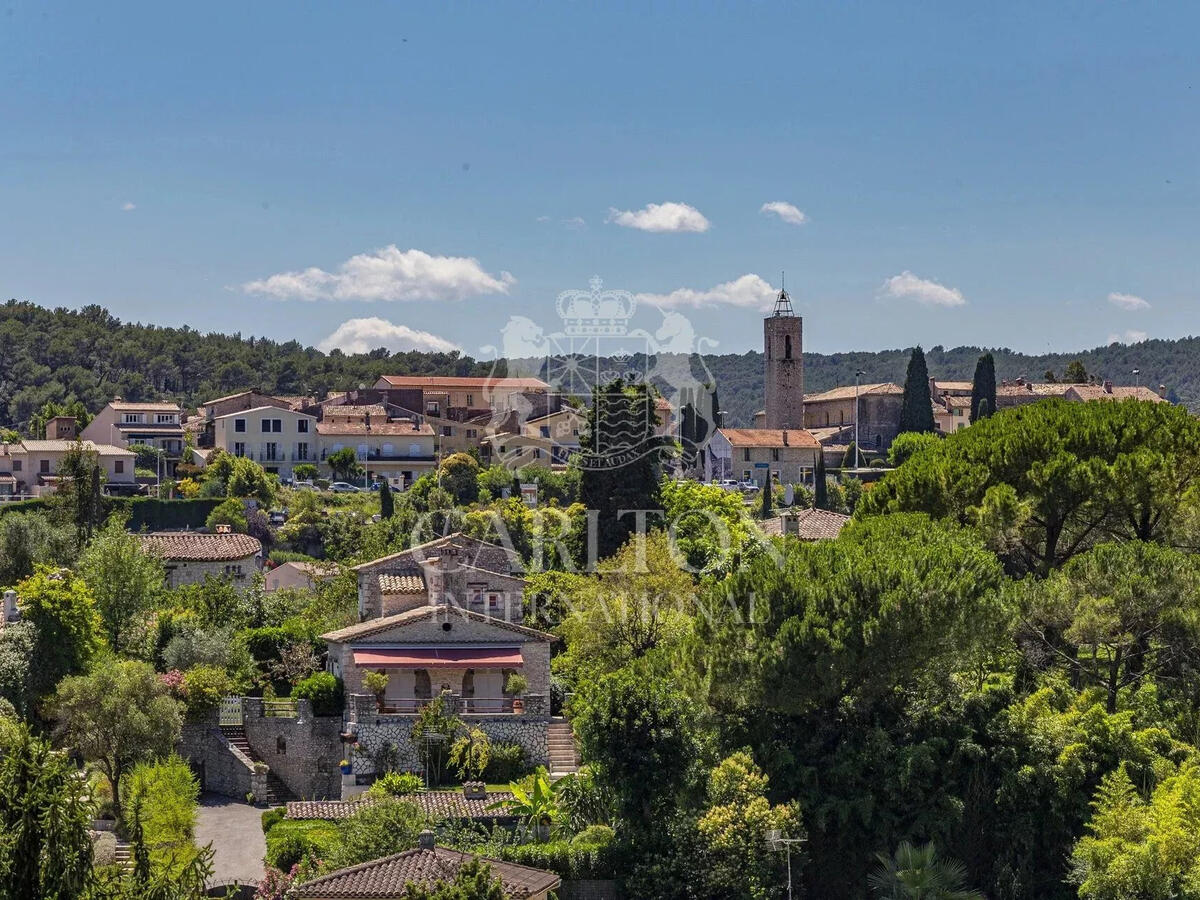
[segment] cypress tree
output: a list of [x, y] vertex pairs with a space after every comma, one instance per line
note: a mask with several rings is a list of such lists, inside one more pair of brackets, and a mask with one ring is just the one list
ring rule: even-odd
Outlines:
[[818, 450], [814, 478], [814, 508], [821, 509], [828, 509], [828, 497], [823, 450]]
[[761, 518], [765, 520], [771, 518], [773, 514], [773, 491], [772, 480], [769, 473], [762, 492], [761, 505]]
[[996, 384], [994, 356], [990, 353], [985, 353], [979, 357], [973, 379], [971, 405], [971, 422], [977, 421], [988, 416], [996, 410]]
[[927, 365], [922, 348], [918, 346], [913, 349], [907, 369], [900, 420], [900, 433], [908, 432], [931, 433], [935, 431]]
[[381, 518], [386, 519], [391, 519], [394, 515], [394, 500], [388, 481], [384, 480], [380, 484], [379, 492], [381, 512]]

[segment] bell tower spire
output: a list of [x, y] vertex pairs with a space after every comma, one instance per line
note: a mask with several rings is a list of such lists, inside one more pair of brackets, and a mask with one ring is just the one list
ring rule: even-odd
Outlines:
[[803, 347], [803, 319], [796, 315], [781, 272], [781, 286], [771, 314], [764, 319], [764, 363], [765, 427], [771, 429], [801, 429], [805, 427], [804, 414]]

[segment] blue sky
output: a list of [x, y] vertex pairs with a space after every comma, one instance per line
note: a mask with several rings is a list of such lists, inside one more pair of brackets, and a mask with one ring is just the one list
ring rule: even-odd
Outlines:
[[554, 325], [553, 298], [594, 275], [685, 315], [725, 353], [761, 346], [761, 308], [784, 268], [812, 350], [822, 351], [968, 343], [1041, 351], [1195, 333], [1200, 284], [1200, 6], [1194, 3], [446, 4], [346, 3], [46, 4], [0, 3], [0, 294], [52, 305], [104, 304], [121, 318], [342, 345], [493, 346], [511, 314]]

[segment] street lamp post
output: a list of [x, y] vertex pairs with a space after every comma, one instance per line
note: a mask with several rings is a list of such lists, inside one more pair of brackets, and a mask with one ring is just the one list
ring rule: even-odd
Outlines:
[[856, 471], [859, 467], [859, 409], [860, 405], [859, 400], [859, 392], [860, 380], [866, 373], [862, 370], [857, 370], [855, 374], [856, 383], [855, 386], [855, 418], [854, 451], [854, 467]]

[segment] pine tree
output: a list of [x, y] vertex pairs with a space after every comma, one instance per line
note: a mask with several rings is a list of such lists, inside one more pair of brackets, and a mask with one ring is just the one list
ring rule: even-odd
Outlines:
[[380, 484], [379, 490], [380, 506], [381, 511], [380, 514], [382, 519], [391, 519], [394, 515], [394, 500], [388, 481], [384, 480]]
[[922, 347], [918, 346], [913, 349], [907, 369], [900, 420], [900, 432], [934, 432], [935, 428], [930, 391], [928, 371]]
[[814, 508], [821, 509], [828, 509], [828, 494], [823, 450], [818, 450], [814, 478]]
[[996, 410], [996, 384], [994, 356], [990, 353], [985, 353], [978, 358], [972, 385], [971, 410], [971, 422], [985, 418]]

